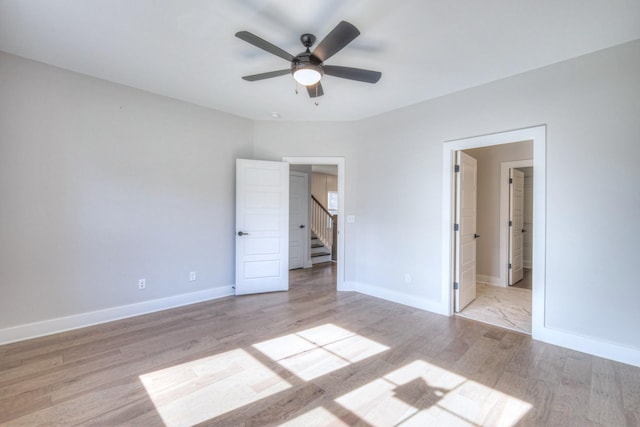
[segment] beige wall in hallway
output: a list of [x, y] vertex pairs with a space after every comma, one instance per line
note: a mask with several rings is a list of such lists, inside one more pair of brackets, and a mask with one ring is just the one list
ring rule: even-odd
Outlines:
[[314, 172], [312, 175], [312, 194], [324, 207], [328, 209], [328, 197], [327, 193], [331, 191], [332, 192], [338, 192], [337, 181], [337, 176]]

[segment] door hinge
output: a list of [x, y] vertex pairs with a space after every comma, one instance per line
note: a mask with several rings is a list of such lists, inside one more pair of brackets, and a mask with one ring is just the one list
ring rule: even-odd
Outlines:
[[454, 288], [454, 290], [458, 290], [459, 288], [459, 284], [458, 282], [454, 282], [453, 290]]
[[509, 222], [509, 226], [511, 227], [513, 225], [511, 219]]
[[458, 172], [460, 172], [460, 165], [455, 165], [454, 171], [457, 173]]
[[512, 269], [512, 265], [513, 264], [509, 263], [508, 268], [511, 269]]
[[454, 231], [459, 231], [459, 224], [454, 224]]
[[513, 183], [513, 179], [511, 178], [509, 178], [509, 184], [512, 184]]

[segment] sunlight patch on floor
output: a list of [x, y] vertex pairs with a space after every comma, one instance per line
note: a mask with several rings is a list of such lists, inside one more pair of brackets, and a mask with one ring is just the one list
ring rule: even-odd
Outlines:
[[256, 344], [252, 346], [290, 371], [303, 380], [308, 381], [367, 358], [389, 349], [389, 347], [332, 324], [324, 325]]
[[242, 348], [185, 363], [139, 376], [166, 427], [193, 425], [216, 417], [289, 388], [290, 384], [245, 351]]
[[417, 360], [407, 365], [346, 394], [334, 400], [339, 404], [373, 426], [398, 425], [450, 425], [473, 426], [480, 425], [513, 426], [532, 408], [528, 403], [421, 360]]

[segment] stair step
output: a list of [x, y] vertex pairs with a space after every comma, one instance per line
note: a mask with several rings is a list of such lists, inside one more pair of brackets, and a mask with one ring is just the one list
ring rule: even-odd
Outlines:
[[318, 252], [320, 253], [315, 253], [311, 254], [311, 258], [313, 258], [323, 256], [332, 255], [328, 252]]
[[311, 245], [311, 248], [321, 248], [325, 246], [323, 244], [319, 244], [315, 243]]
[[314, 265], [327, 262], [331, 262], [331, 256], [327, 254], [327, 255], [315, 257], [312, 257], [312, 264]]

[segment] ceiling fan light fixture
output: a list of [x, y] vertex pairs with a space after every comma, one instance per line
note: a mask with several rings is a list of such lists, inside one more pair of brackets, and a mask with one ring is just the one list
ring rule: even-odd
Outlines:
[[296, 81], [300, 84], [306, 86], [314, 85], [321, 80], [322, 74], [320, 68], [312, 65], [308, 65], [303, 67], [299, 67], [293, 72], [293, 76]]
[[324, 74], [339, 78], [370, 83], [375, 83], [382, 77], [380, 72], [350, 67], [324, 65], [325, 61], [343, 49], [360, 34], [357, 28], [349, 22], [341, 21], [334, 29], [330, 31], [320, 43], [311, 52], [310, 48], [314, 45], [316, 38], [313, 34], [307, 33], [301, 35], [300, 40], [306, 51], [294, 55], [247, 31], [239, 31], [234, 36], [263, 50], [290, 62], [290, 68], [241, 77], [247, 81], [255, 81], [273, 78], [291, 73], [296, 83], [295, 93], [298, 94], [298, 85], [306, 86], [309, 97], [314, 98], [325, 95], [320, 81]]

